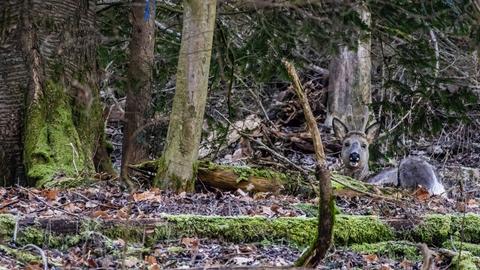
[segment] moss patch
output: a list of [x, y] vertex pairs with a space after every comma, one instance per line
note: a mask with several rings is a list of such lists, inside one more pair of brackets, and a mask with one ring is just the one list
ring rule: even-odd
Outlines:
[[90, 156], [86, 155], [83, 149], [84, 142], [80, 143], [80, 138], [74, 125], [70, 101], [63, 86], [52, 81], [47, 81], [44, 88], [44, 92], [29, 106], [26, 119], [24, 153], [24, 160], [29, 184], [40, 187], [45, 186], [56, 178], [69, 177], [75, 177], [81, 172], [90, 171], [94, 168]]
[[387, 225], [380, 221], [377, 217], [371, 216], [357, 216], [337, 215], [335, 221], [334, 234], [335, 244], [346, 245], [357, 243], [371, 243], [392, 240], [394, 239], [394, 231]]
[[[315, 236], [318, 221], [314, 218], [284, 218], [270, 219], [263, 217], [212, 217], [190, 216], [168, 216], [166, 224], [157, 226], [154, 236], [149, 239], [155, 241], [186, 236], [208, 237], [220, 239], [231, 242], [256, 242], [264, 240], [273, 241], [283, 241], [288, 242], [300, 247], [308, 246]], [[366, 242], [370, 243], [385, 240], [389, 240], [393, 238], [393, 232], [384, 224], [378, 219], [374, 217], [349, 217], [339, 215], [335, 223], [334, 234], [334, 239], [337, 244], [361, 243]]]
[[422, 257], [415, 244], [407, 241], [388, 241], [384, 242], [373, 243], [361, 244], [354, 244], [350, 246], [351, 250], [361, 253], [366, 254], [374, 254], [394, 259], [400, 259], [404, 258], [408, 260], [415, 261], [421, 261]]
[[452, 224], [452, 219], [450, 215], [433, 214], [426, 217], [424, 221], [417, 226], [415, 228], [412, 232], [411, 236], [418, 241], [427, 243], [432, 244], [436, 246], [440, 246], [449, 236], [452, 232], [453, 227]]
[[470, 252], [472, 255], [476, 256], [480, 256], [480, 246], [479, 244], [475, 244], [457, 241], [445, 241], [442, 246], [445, 248], [452, 250], [457, 250], [457, 251], [461, 249], [462, 250]]
[[412, 232], [406, 232], [416, 241], [428, 243], [439, 246], [446, 241], [452, 236], [456, 239], [461, 239], [466, 242], [480, 244], [480, 215], [470, 213], [465, 215], [465, 219], [462, 215], [448, 215], [436, 214], [428, 215], [420, 224], [416, 226]]
[[480, 265], [480, 258], [478, 257], [472, 256], [472, 254], [468, 252], [462, 252], [461, 257], [460, 255], [456, 255], [452, 260], [453, 269], [464, 270], [475, 270], [479, 269]]
[[455, 234], [456, 238], [466, 242], [475, 243], [480, 244], [480, 215], [469, 213], [464, 216], [460, 215], [452, 217], [453, 229], [456, 233]]
[[42, 261], [41, 257], [33, 254], [27, 251], [18, 249], [11, 248], [4, 245], [0, 245], [0, 250], [4, 252], [8, 255], [14, 257], [14, 258], [22, 263], [26, 264], [35, 263], [41, 263]]

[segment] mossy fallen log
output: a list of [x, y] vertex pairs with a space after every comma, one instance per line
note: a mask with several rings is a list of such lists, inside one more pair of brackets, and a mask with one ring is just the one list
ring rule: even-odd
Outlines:
[[[133, 220], [92, 220], [82, 221], [69, 218], [59, 219], [19, 219], [18, 224], [17, 242], [21, 244], [33, 243], [39, 245], [45, 244], [57, 247], [73, 245], [79, 241], [78, 234], [87, 231], [95, 231], [114, 239], [121, 238], [131, 242], [147, 243], [151, 245], [160, 240], [177, 239], [181, 237], [201, 237], [219, 239], [236, 243], [257, 242], [265, 240], [279, 242], [284, 242], [301, 247], [306, 247], [314, 237], [316, 230], [316, 218], [295, 217], [275, 218], [241, 216], [235, 217], [182, 215], [166, 215], [160, 218]], [[337, 215], [334, 230], [334, 240], [337, 245], [346, 245], [370, 243], [397, 240], [408, 240], [414, 242], [422, 242], [431, 246], [442, 247], [447, 240], [451, 239], [467, 241], [473, 244], [480, 244], [480, 216], [475, 214], [467, 214], [463, 221], [461, 215], [427, 215], [407, 228], [389, 220], [383, 220], [373, 216], [361, 216]], [[13, 215], [0, 215], [0, 235], [3, 240], [12, 240], [16, 220]]]
[[[316, 182], [313, 178], [309, 179], [299, 172], [279, 172], [265, 168], [259, 168], [244, 166], [219, 165], [208, 161], [201, 161], [196, 166], [197, 178], [203, 185], [226, 191], [235, 191], [239, 189], [248, 192], [266, 192], [299, 195], [313, 197], [318, 194], [318, 186]], [[374, 186], [337, 173], [332, 173], [331, 175], [333, 192], [338, 195], [347, 193], [352, 194], [370, 194], [373, 196], [388, 196], [398, 192], [398, 189], [387, 187]], [[158, 160], [154, 160], [128, 166], [132, 169], [144, 174], [148, 177], [153, 177], [157, 170], [158, 164]]]
[[[399, 260], [406, 259], [412, 261], [422, 261], [422, 257], [423, 255], [417, 243], [402, 240], [400, 241], [390, 241], [374, 243], [354, 244], [348, 247], [348, 249], [361, 254], [370, 255], [374, 254], [380, 257], [387, 257], [391, 259]], [[451, 251], [450, 249], [454, 249], [449, 243], [445, 243], [444, 248], [451, 248], [447, 249], [441, 249], [438, 254], [451, 260], [453, 266], [457, 266], [452, 269], [460, 269], [464, 270], [471, 269], [478, 269], [480, 266], [480, 257], [475, 253], [470, 251], [467, 247], [471, 248], [478, 245], [466, 243], [462, 244], [465, 248], [460, 260], [459, 252]], [[475, 247], [474, 250], [478, 250], [478, 247]]]

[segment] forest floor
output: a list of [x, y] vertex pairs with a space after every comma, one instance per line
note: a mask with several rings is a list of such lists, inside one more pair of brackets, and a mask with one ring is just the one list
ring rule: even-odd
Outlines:
[[[107, 235], [100, 230], [79, 228], [73, 232], [79, 235], [78, 239], [55, 245], [50, 234], [63, 228], [62, 224], [44, 226], [40, 235], [29, 237], [30, 241], [13, 240], [18, 235], [27, 234], [30, 225], [40, 220], [59, 220], [66, 224], [73, 220], [79, 224], [92, 221], [98, 222], [121, 221], [132, 223], [187, 215], [195, 217], [264, 217], [268, 220], [287, 218], [314, 218], [317, 213], [316, 199], [299, 196], [262, 193], [207, 191], [200, 186], [196, 194], [173, 194], [154, 189], [141, 188], [134, 195], [126, 192], [121, 182], [113, 180], [98, 180], [86, 187], [59, 190], [16, 187], [0, 189], [0, 213], [16, 217], [10, 231], [0, 231], [0, 269], [136, 269], [221, 268], [262, 266], [275, 268], [292, 266], [308, 243], [299, 246], [281, 238], [273, 240], [267, 237], [250, 242], [221, 236], [222, 228], [218, 228], [218, 238], [214, 233], [208, 237], [186, 233], [177, 237], [154, 238], [144, 227], [143, 240], [135, 242], [120, 234]], [[224, 92], [211, 95], [207, 113], [219, 126], [207, 126], [199, 156], [223, 164], [274, 168], [279, 171], [292, 170], [291, 163], [311, 170], [315, 164], [310, 136], [305, 130], [303, 113], [291, 89], [284, 89], [264, 104], [276, 104], [259, 115], [250, 113], [253, 109], [232, 123], [226, 118]], [[473, 169], [473, 177], [461, 171], [441, 175], [450, 198], [429, 197], [424, 190], [399, 190], [388, 199], [345, 190], [336, 194], [336, 204], [341, 214], [351, 216], [377, 216], [383, 220], [401, 220], [407, 223], [417, 223], [428, 214], [445, 214], [480, 213], [480, 185], [478, 169]], [[466, 141], [462, 132], [451, 131], [428, 141], [408, 142], [409, 154], [425, 156], [441, 171], [448, 172], [451, 167], [476, 167], [480, 161], [480, 132], [470, 132]], [[396, 251], [395, 243], [386, 243], [391, 252], [363, 251], [338, 244], [333, 246], [318, 269], [421, 269], [422, 253], [414, 247], [413, 257]], [[112, 160], [116, 169], [120, 167], [123, 136], [121, 116], [115, 118], [111, 112], [106, 131], [108, 139], [112, 144]], [[325, 91], [313, 91], [326, 86], [325, 82], [306, 82], [313, 110], [320, 123], [324, 120]], [[339, 170], [338, 154], [341, 147], [329, 130], [321, 126], [329, 169]], [[157, 127], [151, 146], [155, 157], [161, 153], [163, 141], [159, 135], [167, 130], [164, 122]], [[439, 255], [435, 257], [433, 269], [449, 269], [453, 260]], [[27, 251], [22, 250], [29, 244], [36, 244]], [[42, 263], [42, 259], [48, 259], [48, 268]], [[429, 246], [434, 251], [439, 251], [441, 247]], [[268, 142], [266, 147], [257, 141]], [[246, 102], [256, 107], [257, 102]], [[383, 162], [381, 167], [393, 164]], [[255, 230], [257, 223], [248, 228]], [[465, 181], [468, 177], [477, 181]], [[5, 223], [0, 217], [0, 226]], [[392, 161], [400, 157], [391, 156]], [[192, 223], [191, 226], [204, 226]]]
[[[154, 189], [139, 191], [133, 194], [124, 191], [118, 181], [96, 181], [89, 187], [61, 190], [53, 189], [41, 190], [17, 187], [0, 189], [0, 211], [4, 214], [11, 214], [21, 219], [103, 220], [125, 220], [130, 221], [160, 218], [167, 215], [236, 216], [261, 216], [273, 219], [284, 217], [312, 217], [316, 215], [315, 199], [301, 198], [293, 196], [264, 193], [250, 194], [242, 192], [205, 192], [193, 194], [173, 194]], [[111, 269], [136, 269], [148, 267], [148, 269], [183, 268], [205, 268], [243, 266], [291, 266], [300, 255], [303, 250], [284, 241], [263, 241], [242, 243], [226, 241], [221, 239], [196, 237], [195, 235], [187, 235], [174, 239], [158, 241], [149, 247], [126, 243], [126, 239], [101, 236], [82, 240], [74, 245], [53, 248], [48, 243], [48, 238], [44, 238], [36, 243], [39, 249], [30, 251], [31, 255], [38, 255], [41, 250], [48, 261], [51, 269], [76, 268]], [[429, 198], [418, 192], [400, 192], [401, 196], [396, 202], [345, 192], [337, 196], [337, 205], [341, 214], [358, 215], [377, 215], [383, 218], [399, 218], [407, 220], [416, 220], [429, 213], [457, 213], [461, 211], [480, 213], [480, 198], [472, 198], [465, 202], [437, 197]], [[388, 256], [372, 253], [354, 252], [347, 247], [335, 246], [318, 269], [420, 269], [421, 259], [411, 260], [397, 256]], [[22, 261], [6, 248], [21, 250], [21, 245], [12, 241], [2, 241], [0, 252], [0, 265], [8, 269], [19, 269], [26, 265], [30, 269], [46, 269], [34, 260], [29, 262]], [[436, 261], [437, 266], [447, 269], [450, 262], [439, 257]], [[46, 235], [55, 228], [43, 231]]]

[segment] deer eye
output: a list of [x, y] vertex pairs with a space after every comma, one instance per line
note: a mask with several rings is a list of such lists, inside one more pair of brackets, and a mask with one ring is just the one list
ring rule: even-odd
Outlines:
[[367, 146], [366, 144], [361, 144], [361, 147], [365, 149]]
[[345, 147], [349, 147], [350, 145], [350, 143], [349, 142], [345, 142], [344, 145]]

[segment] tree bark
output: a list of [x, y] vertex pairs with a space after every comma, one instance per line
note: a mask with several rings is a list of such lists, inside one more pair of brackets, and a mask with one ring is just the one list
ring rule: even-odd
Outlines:
[[182, 39], [177, 72], [176, 90], [170, 120], [165, 151], [160, 164], [158, 173], [154, 184], [162, 188], [175, 190], [179, 192], [184, 191], [193, 191], [194, 185], [194, 165], [198, 156], [198, 149], [201, 137], [201, 130], [206, 102], [208, 85], [208, 81], [216, 12], [216, 0], [185, 0], [184, 5]]
[[333, 233], [334, 219], [334, 198], [330, 176], [330, 172], [327, 167], [322, 139], [314, 116], [311, 109], [297, 73], [291, 63], [283, 61], [289, 75], [293, 82], [294, 88], [297, 95], [302, 106], [308, 129], [312, 137], [317, 162], [316, 171], [316, 177], [319, 183], [319, 198], [318, 219], [317, 234], [314, 240], [309, 247], [296, 262], [296, 266], [316, 267], [325, 256], [331, 245]]
[[[84, 173], [92, 172], [94, 168], [94, 156], [96, 161], [105, 161], [99, 148], [104, 146], [104, 136], [101, 105], [99, 99], [96, 72], [96, 47], [97, 41], [95, 29], [95, 1], [82, 0], [54, 1], [0, 1], [2, 33], [0, 48], [0, 58], [5, 65], [0, 65], [0, 148], [4, 154], [4, 163], [8, 166], [0, 166], [0, 174], [3, 178], [3, 184], [25, 183], [25, 175], [29, 184], [39, 186], [55, 184], [52, 180], [67, 177], [74, 177]], [[102, 166], [109, 166], [108, 158]]]
[[125, 121], [126, 119], [123, 147], [122, 156], [122, 178], [128, 179], [128, 165], [132, 163], [138, 163], [144, 161], [149, 158], [148, 148], [145, 141], [145, 127], [147, 126], [151, 113], [152, 72], [154, 61], [155, 29], [155, 0], [133, 0], [131, 11], [132, 19], [132, 37], [130, 43], [130, 50], [126, 98]]
[[[369, 33], [359, 33], [359, 38], [356, 45], [357, 49], [354, 51], [343, 45], [339, 47], [338, 54], [332, 60], [329, 67], [328, 104], [327, 117], [324, 123], [328, 126], [332, 126], [333, 117], [337, 117], [349, 126], [350, 130], [362, 130], [368, 119], [363, 119], [368, 112], [368, 106], [371, 102], [371, 58], [370, 54], [371, 48], [371, 39]], [[366, 25], [370, 26], [370, 14], [366, 7], [358, 6], [357, 9], [359, 16]], [[347, 117], [351, 112], [353, 119]]]

